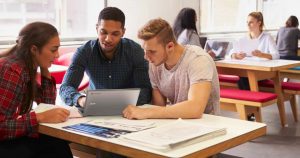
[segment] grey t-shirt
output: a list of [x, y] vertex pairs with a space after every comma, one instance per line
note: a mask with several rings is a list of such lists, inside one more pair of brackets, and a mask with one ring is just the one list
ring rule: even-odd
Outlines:
[[278, 30], [276, 41], [277, 44], [277, 48], [279, 52], [280, 56], [297, 56], [298, 44], [298, 39], [300, 39], [300, 30], [296, 27], [283, 27]]
[[205, 109], [205, 113], [210, 113], [219, 114], [219, 102], [220, 98], [219, 91], [219, 84], [216, 67], [214, 62], [210, 56], [200, 47], [191, 45], [186, 45], [183, 53], [179, 61], [171, 70], [167, 70], [163, 64], [156, 66], [150, 63], [149, 71], [149, 75], [152, 86], [155, 89], [159, 89], [162, 95], [169, 99], [172, 105], [184, 101], [188, 100], [188, 92], [191, 85], [196, 83], [200, 83], [204, 81], [208, 81], [212, 83], [212, 87], [210, 96], [207, 105]]

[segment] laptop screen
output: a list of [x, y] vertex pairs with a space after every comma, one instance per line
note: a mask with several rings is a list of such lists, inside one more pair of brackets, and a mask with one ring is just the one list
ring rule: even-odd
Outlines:
[[204, 50], [207, 52], [212, 51], [216, 56], [216, 58], [223, 59], [224, 59], [227, 54], [228, 54], [229, 50], [230, 50], [229, 45], [230, 42], [226, 41], [222, 41], [208, 40], [205, 45]]
[[90, 90], [87, 92], [87, 96], [85, 106], [83, 110], [83, 116], [105, 116], [122, 115], [122, 111], [129, 105], [136, 105], [140, 91], [140, 89], [101, 89], [97, 90]]

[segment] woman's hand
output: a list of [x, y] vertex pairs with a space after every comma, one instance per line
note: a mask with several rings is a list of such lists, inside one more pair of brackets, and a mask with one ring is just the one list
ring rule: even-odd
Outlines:
[[36, 113], [36, 117], [38, 122], [41, 123], [58, 123], [65, 122], [68, 118], [70, 114], [69, 110], [62, 108], [56, 108], [40, 113]]
[[261, 52], [260, 50], [254, 50], [252, 53], [252, 55], [260, 58], [266, 58], [272, 60], [272, 56], [270, 54]]
[[240, 60], [246, 57], [246, 53], [241, 52], [239, 53], [233, 53], [232, 56], [233, 59], [237, 59]]

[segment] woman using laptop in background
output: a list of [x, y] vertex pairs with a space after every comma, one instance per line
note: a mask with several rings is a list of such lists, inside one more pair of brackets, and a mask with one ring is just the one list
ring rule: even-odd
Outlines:
[[201, 47], [200, 40], [196, 26], [196, 24], [197, 18], [195, 10], [191, 8], [183, 8], [179, 13], [176, 18], [173, 26], [173, 30], [178, 43], [184, 45], [188, 44], [192, 45], [196, 45]]
[[298, 46], [298, 41], [300, 38], [300, 32], [299, 27], [298, 29], [299, 24], [298, 20], [296, 16], [290, 16], [286, 22], [285, 27], [281, 27], [278, 31], [276, 39], [277, 46], [280, 56], [281, 59], [296, 60], [300, 60], [300, 58], [297, 54]]
[[[188, 45], [186, 44], [192, 45], [196, 45], [200, 47], [202, 47], [200, 41], [200, 39], [196, 26], [197, 17], [196, 12], [194, 9], [190, 8], [183, 8], [179, 13], [176, 18], [173, 26], [173, 30], [178, 43], [182, 45]], [[212, 58], [215, 58], [216, 54], [212, 51], [208, 51], [208, 52]]]
[[[247, 21], [248, 31], [249, 29], [248, 35], [242, 38], [252, 41], [250, 40], [257, 40], [258, 42], [257, 49], [256, 49], [251, 52], [249, 52], [251, 56], [261, 58], [265, 58], [270, 60], [275, 59], [279, 59], [279, 55], [275, 42], [269, 33], [267, 33], [263, 31], [264, 23], [263, 16], [261, 12], [251, 12], [248, 16]], [[235, 46], [230, 54], [232, 59], [236, 59], [239, 60], [243, 59], [247, 56], [246, 52], [236, 50]], [[243, 89], [250, 90], [248, 78], [242, 77], [241, 77], [238, 83], [240, 89]]]
[[[73, 157], [67, 142], [48, 136], [38, 134], [38, 123], [58, 123], [66, 121], [69, 115], [69, 111], [61, 108], [57, 108], [41, 113], [35, 113], [32, 109], [33, 102], [55, 104], [56, 92], [56, 86], [54, 78], [50, 74], [48, 69], [53, 61], [59, 57], [58, 50], [60, 44], [60, 40], [56, 28], [49, 24], [41, 22], [34, 22], [25, 26], [20, 32], [15, 46], [8, 51], [1, 55], [0, 62], [0, 143], [0, 149], [1, 157], [20, 157], [24, 158], [39, 157], [59, 157], [64, 158]], [[40, 67], [41, 77], [41, 85], [37, 84], [36, 78], [38, 66]]]

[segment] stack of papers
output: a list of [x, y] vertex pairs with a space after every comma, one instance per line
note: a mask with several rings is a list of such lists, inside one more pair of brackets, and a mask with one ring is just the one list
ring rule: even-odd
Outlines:
[[214, 138], [215, 137], [226, 134], [226, 128], [220, 127], [214, 127], [203, 125], [199, 123], [195, 123], [184, 121], [180, 119], [176, 121], [159, 127], [158, 127], [138, 132], [127, 134], [121, 136], [122, 140], [144, 146], [160, 150], [168, 150], [181, 144], [189, 144]]

